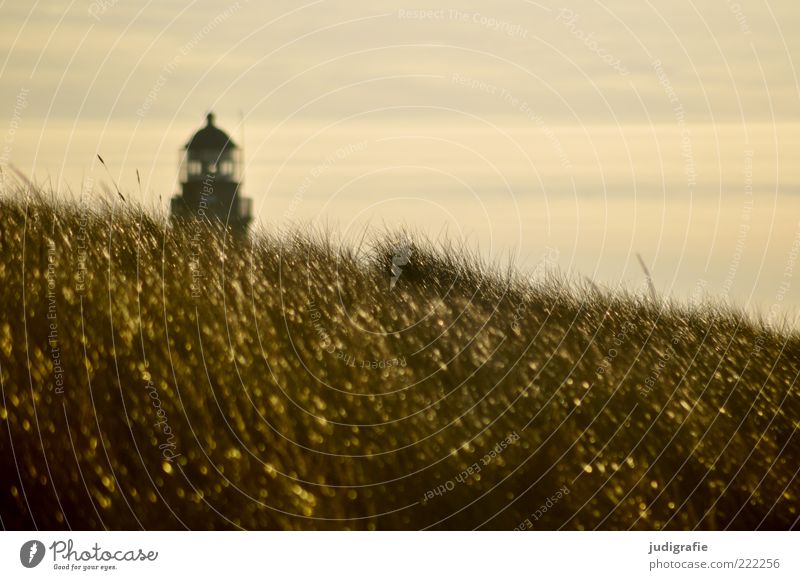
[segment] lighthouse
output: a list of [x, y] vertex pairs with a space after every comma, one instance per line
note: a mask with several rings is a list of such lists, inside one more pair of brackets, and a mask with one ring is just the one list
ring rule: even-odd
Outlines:
[[245, 234], [252, 219], [252, 207], [251, 200], [243, 197], [242, 190], [241, 151], [226, 133], [214, 124], [215, 119], [213, 113], [209, 113], [206, 118], [206, 125], [196, 132], [186, 144], [183, 149], [180, 169], [181, 193], [171, 199], [171, 217], [176, 218], [205, 218], [222, 222], [236, 234]]

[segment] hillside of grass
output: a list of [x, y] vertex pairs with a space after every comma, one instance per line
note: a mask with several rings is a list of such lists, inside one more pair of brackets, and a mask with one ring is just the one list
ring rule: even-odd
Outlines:
[[72, 203], [40, 194], [5, 191], [0, 198], [0, 515], [5, 529], [766, 529], [796, 528], [799, 514], [800, 338], [710, 304], [688, 308], [556, 280], [530, 280], [523, 273], [497, 268], [455, 248], [389, 235], [365, 241], [361, 248], [341, 247], [324, 234], [253, 232], [248, 239], [234, 238], [217, 225], [196, 219], [176, 224], [124, 201]]

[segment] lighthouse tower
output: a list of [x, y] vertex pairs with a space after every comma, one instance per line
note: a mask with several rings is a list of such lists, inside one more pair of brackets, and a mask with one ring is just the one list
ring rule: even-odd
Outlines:
[[181, 163], [181, 193], [171, 199], [171, 214], [173, 218], [201, 218], [216, 219], [231, 228], [234, 233], [245, 234], [252, 219], [251, 200], [243, 197], [241, 189], [242, 181], [240, 150], [225, 132], [214, 125], [214, 113], [208, 113], [206, 126], [197, 131], [185, 145]]

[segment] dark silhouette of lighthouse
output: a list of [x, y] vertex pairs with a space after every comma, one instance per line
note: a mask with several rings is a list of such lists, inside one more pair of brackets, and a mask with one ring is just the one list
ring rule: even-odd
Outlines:
[[184, 147], [185, 153], [182, 157], [181, 166], [181, 193], [171, 199], [171, 214], [173, 218], [206, 218], [212, 220], [219, 220], [237, 234], [245, 234], [252, 219], [251, 208], [251, 200], [242, 196], [241, 151], [226, 133], [214, 125], [214, 114], [208, 113], [206, 126], [197, 131]]

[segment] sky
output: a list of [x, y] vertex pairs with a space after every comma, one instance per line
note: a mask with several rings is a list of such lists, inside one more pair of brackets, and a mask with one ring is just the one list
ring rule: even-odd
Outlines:
[[374, 2], [209, 2], [102, 0], [70, 2], [0, 2], [0, 167], [10, 165], [65, 195], [96, 194], [109, 177], [95, 159], [102, 154], [113, 177], [132, 198], [165, 211], [177, 189], [180, 149], [213, 109], [218, 122], [245, 151], [245, 195], [252, 198], [260, 227], [277, 229], [322, 223], [348, 238], [368, 226], [378, 231], [403, 227], [473, 245], [492, 260], [512, 259], [535, 274], [543, 264], [612, 287], [642, 290], [641, 254], [660, 292], [680, 300], [723, 299], [776, 319], [794, 319], [800, 310], [800, 173], [800, 89], [795, 65], [800, 47], [800, 8], [794, 0], [614, 1]]

